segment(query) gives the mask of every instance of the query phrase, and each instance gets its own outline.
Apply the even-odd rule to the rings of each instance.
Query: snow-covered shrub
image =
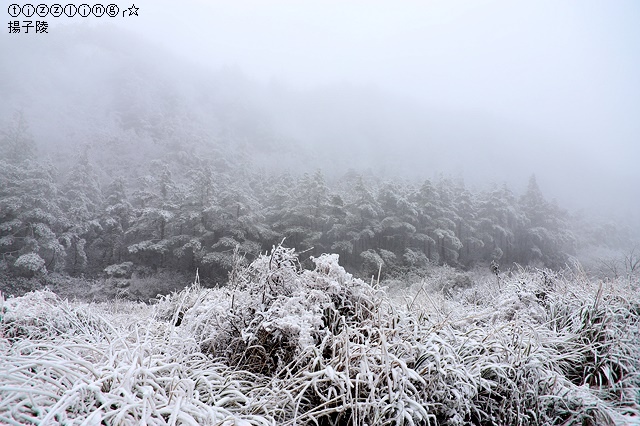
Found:
[[[397,256],[391,251],[383,249],[378,249],[378,252],[380,256],[384,263],[384,264],[389,265],[394,264],[397,260]]]
[[[224,359],[231,365],[262,373],[273,373],[281,369],[306,347],[319,344],[330,330],[339,330],[346,323],[357,322],[370,315],[375,291],[361,281],[354,278],[338,265],[338,255],[324,255],[312,260],[316,266],[314,271],[302,270],[294,250],[278,246],[268,255],[263,255],[239,272],[234,272],[236,287],[204,291],[192,287],[163,299],[157,306],[159,317],[169,318],[192,332],[200,343],[203,351],[217,358]]]
[[[431,293],[441,293],[450,296],[462,290],[472,287],[473,281],[471,277],[468,273],[462,272],[448,265],[443,265],[422,270],[422,279],[424,288]]]
[[[22,276],[31,277],[37,274],[43,274],[47,272],[44,259],[43,259],[36,253],[30,253],[19,256],[14,263],[14,267],[17,273]]]
[[[108,265],[103,271],[110,277],[119,278],[130,278],[132,274],[133,270],[133,263],[129,261],[118,264]]]
[[[611,288],[607,290],[601,283],[596,293],[572,294],[551,303],[548,310],[549,325],[559,336],[556,346],[560,356],[558,363],[566,377],[576,385],[602,389],[611,394],[615,394],[619,401],[634,402],[634,396],[627,395],[629,381],[639,385],[638,368],[640,361],[640,349],[637,344],[640,339],[640,318],[637,301],[631,303]]]
[[[408,247],[403,255],[403,259],[406,264],[412,267],[423,268],[429,265],[430,261],[424,252],[420,250],[411,250]]]
[[[83,332],[90,328],[105,331],[109,328],[101,318],[96,316],[86,306],[73,307],[67,302],[62,300],[54,293],[47,290],[26,293],[23,297],[10,298],[4,302],[5,315],[2,319],[2,336],[11,341],[26,339],[38,340],[43,339],[54,339],[63,334],[74,334]]]
[[[383,259],[375,250],[369,249],[359,254],[362,259],[362,270],[364,275],[367,276],[377,273],[381,267],[384,267],[385,263]]]

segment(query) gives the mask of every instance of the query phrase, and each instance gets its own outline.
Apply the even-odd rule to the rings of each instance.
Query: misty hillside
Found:
[[[506,165],[506,146],[501,146],[500,123],[426,111],[402,99],[372,89],[338,86],[312,92],[296,92],[277,85],[254,84],[237,70],[225,69],[212,73],[131,34],[105,39],[97,29],[78,32],[71,27],[32,47],[28,38],[14,59],[20,68],[5,65],[0,74],[8,89],[3,109],[1,193],[2,270],[26,278],[52,271],[91,277],[130,277],[132,273],[143,276],[165,270],[191,274],[196,268],[210,284],[225,280],[235,247],[251,259],[286,238],[287,244],[316,256],[326,252],[339,253],[346,269],[367,277],[383,266],[384,276],[439,263],[466,269],[496,261],[508,267],[514,263],[562,267],[584,248],[599,245],[616,250],[633,244],[626,228],[589,224],[585,226],[542,193],[533,175],[525,189],[517,192],[506,184],[465,186],[463,164],[475,164],[480,175],[483,168],[520,169],[519,164]],[[480,153],[483,138],[496,138],[491,150]],[[444,175],[447,166],[448,162],[459,173]]]
[[[554,174],[564,167],[566,153],[553,149],[554,136],[504,118],[479,111],[437,109],[408,98],[390,94],[373,87],[343,83],[310,90],[295,89],[275,80],[268,84],[253,83],[238,68],[228,67],[213,71],[126,31],[114,29],[107,39],[104,27],[88,29],[62,29],[35,44],[30,39],[12,40],[3,38],[0,42],[11,44],[17,54],[0,68],[7,100],[2,107],[5,122],[14,110],[21,109],[38,120],[30,120],[31,129],[42,147],[51,150],[93,142],[96,138],[115,137],[119,132],[133,130],[140,136],[193,143],[195,137],[234,146],[245,145],[251,152],[253,160],[269,169],[299,171],[320,168],[334,177],[349,169],[373,170],[384,175],[424,179],[442,173],[470,179],[483,185],[493,182],[510,181],[523,188],[529,175],[543,169]],[[580,153],[572,152],[576,163],[581,162]],[[25,45],[15,49],[15,42]]]

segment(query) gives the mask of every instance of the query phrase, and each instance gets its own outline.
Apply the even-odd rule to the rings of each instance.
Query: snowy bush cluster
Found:
[[[640,402],[640,299],[637,281],[623,280],[606,284],[593,283],[577,273],[571,276],[536,270],[523,270],[513,276],[445,286],[438,275],[432,281],[406,287],[401,296],[390,297],[384,289],[350,276],[338,263],[338,255],[323,255],[313,259],[314,269],[302,269],[294,251],[280,246],[246,266],[237,260],[226,288],[205,289],[196,284],[162,298],[153,306],[121,301],[91,305],[65,302],[46,290],[4,300],[0,310],[0,424],[297,425],[614,425],[633,418]]]
[[[134,266],[132,262],[124,262],[119,264],[110,265],[104,269],[104,271],[108,277],[114,277],[118,278],[123,277],[130,277],[133,271],[133,266]]]
[[[46,271],[45,261],[37,254],[33,253],[29,253],[20,256],[15,262],[14,266],[23,272],[23,274],[29,275],[33,275],[39,273],[45,273]]]

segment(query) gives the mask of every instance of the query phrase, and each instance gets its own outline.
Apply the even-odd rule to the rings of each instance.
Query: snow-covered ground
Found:
[[[280,247],[232,276],[228,287],[207,290],[196,285],[168,296],[153,306],[123,301],[96,304],[70,303],[45,290],[0,302],[0,424],[78,424],[297,425],[329,421],[360,425],[429,424],[446,425],[483,424],[557,424],[561,422],[626,425],[637,425],[638,381],[640,299],[637,280],[622,280],[608,284],[592,282],[579,274],[524,271],[497,280],[490,276],[468,283],[451,270],[436,270],[418,283],[395,284],[389,290],[355,279],[340,267],[337,255],[324,255],[315,260],[315,270],[300,270],[294,251]]]

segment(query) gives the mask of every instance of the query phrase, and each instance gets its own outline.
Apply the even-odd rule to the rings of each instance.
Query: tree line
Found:
[[[201,277],[222,281],[235,262],[234,251],[246,255],[249,259],[285,239],[285,244],[314,256],[329,252],[340,254],[341,263],[349,270],[367,277],[382,267],[385,273],[421,268],[433,263],[467,268],[494,260],[501,264],[523,264],[538,263],[550,267],[562,267],[577,245],[568,213],[545,199],[532,175],[525,193],[518,197],[506,184],[483,190],[470,190],[461,180],[443,177],[419,183],[382,179],[350,171],[330,184],[320,170],[306,174],[265,172],[251,163],[248,153],[228,147],[200,144],[197,152],[179,143],[159,144],[156,158],[137,158],[135,170],[106,173],[99,160],[108,148],[88,145],[80,149],[70,165],[62,167],[35,155],[35,144],[22,115],[18,115],[2,133],[0,143],[0,269],[9,274],[29,276],[51,272],[92,276],[102,275],[125,276],[135,271],[144,275],[165,268],[190,273],[198,269]]]

